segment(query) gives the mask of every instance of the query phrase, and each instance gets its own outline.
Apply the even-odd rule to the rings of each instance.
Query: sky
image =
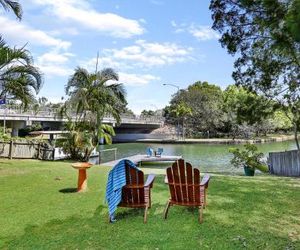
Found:
[[[177,87],[162,84],[173,84],[182,89],[197,81],[206,81],[218,85],[223,89],[228,85],[233,83],[231,76],[233,68],[233,59],[220,44],[218,40],[220,35],[211,29],[212,21],[209,9],[209,0],[58,0],[19,0],[23,8],[23,17],[20,23],[12,13],[5,13],[1,9],[0,18],[0,33],[9,45],[20,47],[26,46],[33,56],[35,66],[39,67],[44,77],[44,85],[38,96],[45,96],[52,102],[59,102],[65,94],[64,90],[69,78],[77,67],[84,67],[91,72],[95,72],[97,53],[99,53],[99,62],[98,69],[112,67],[119,75],[119,82],[124,84],[127,94],[128,107],[137,114],[144,109],[156,110],[167,106],[172,95],[177,91]]]

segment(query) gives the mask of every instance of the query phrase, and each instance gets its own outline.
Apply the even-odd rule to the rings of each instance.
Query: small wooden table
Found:
[[[86,170],[90,168],[92,165],[91,163],[85,162],[80,162],[72,164],[72,167],[79,170],[78,173],[78,179],[77,192],[83,192],[87,190],[87,175]]]

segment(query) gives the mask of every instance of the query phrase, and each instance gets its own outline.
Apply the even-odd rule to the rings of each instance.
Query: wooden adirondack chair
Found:
[[[126,186],[123,187],[122,192],[122,198],[121,203],[117,206],[121,207],[134,208],[145,208],[144,217],[144,223],[148,222],[147,221],[147,214],[148,208],[151,208],[151,188],[153,187],[153,183],[155,178],[155,174],[149,174],[146,183],[144,183],[144,174],[142,171],[126,166]]]
[[[199,222],[202,223],[203,221],[203,209],[206,205],[206,195],[210,177],[209,175],[205,175],[200,184],[200,171],[196,168],[192,168],[191,163],[185,163],[183,159],[181,159],[174,163],[173,163],[172,167],[167,168],[167,173],[166,180],[169,186],[171,197],[169,200],[165,209],[164,216],[165,220],[167,218],[168,210],[171,205],[176,205],[192,207],[198,207],[199,211]]]

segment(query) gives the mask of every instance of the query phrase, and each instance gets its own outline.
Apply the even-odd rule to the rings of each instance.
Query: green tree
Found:
[[[296,41],[300,42],[300,10],[300,0],[296,0],[292,1],[291,5],[287,14],[286,21],[288,31],[290,32],[292,36]]]
[[[192,108],[188,106],[185,102],[181,101],[183,102],[178,103],[174,109],[172,111],[175,115],[178,121],[178,132],[179,130],[179,123],[181,120],[182,126],[182,138],[184,141],[185,137],[185,122],[188,117],[192,115]]]
[[[292,122],[290,122],[294,119],[292,117],[293,115],[291,111],[287,111],[287,113],[286,113],[281,109],[277,110],[276,110],[273,115],[270,119],[270,121],[273,125],[274,129],[277,131],[287,131],[292,129],[293,127]]]
[[[256,131],[257,137],[261,131],[266,132],[264,128],[269,127],[266,121],[273,115],[274,111],[274,103],[269,100],[263,96],[257,94],[249,91],[241,86],[229,85],[224,92],[224,110],[227,114],[227,118],[226,125],[229,131],[233,131],[235,126],[246,124],[253,127]]]
[[[113,127],[102,123],[103,117],[106,115],[112,115],[119,124],[120,120],[120,115],[127,103],[125,97],[125,91],[122,84],[117,83],[107,84],[108,81],[118,81],[118,76],[116,72],[109,68],[94,73],[90,73],[85,69],[81,68],[77,68],[74,73],[70,78],[66,87],[66,93],[69,97],[62,111],[63,115],[68,118],[67,129],[69,132],[66,136],[63,146],[66,152],[70,154],[73,159],[84,161],[87,161],[92,151],[98,144],[100,139],[104,138],[107,143],[111,143],[111,138],[114,134]],[[75,121],[71,121],[75,111]]]
[[[156,115],[155,114],[155,112],[151,110],[144,110],[141,112],[141,116],[148,117]]]
[[[22,17],[22,8],[20,4],[19,5],[18,1],[5,0],[0,0],[0,6],[1,4],[3,8],[7,11],[13,11],[16,16],[20,21]]]
[[[206,82],[200,82],[200,81],[191,85],[185,90],[181,90],[177,92],[170,102],[170,106],[167,106],[164,110],[164,115],[167,122],[173,124],[177,124],[178,120],[177,114],[173,112],[180,103],[184,103],[188,107],[191,109],[192,115],[187,116],[185,120],[185,124],[188,134],[194,136],[203,131],[210,131],[215,132],[219,130],[223,125],[224,112],[222,111],[223,101],[223,95],[222,90],[218,86],[210,84]]]
[[[0,38],[0,98],[13,98],[21,101],[25,108],[34,100],[34,92],[38,93],[41,87],[43,82],[41,74],[37,68],[33,66],[33,61],[29,51],[24,48],[19,49],[15,48],[12,49],[5,44],[4,40]]]
[[[222,34],[220,41],[223,47],[226,47],[229,53],[237,58],[234,64],[235,69],[233,76],[235,82],[259,93],[263,93],[267,97],[281,102],[283,107],[288,105],[293,114],[292,122],[294,127],[295,138],[298,149],[300,149],[298,141],[298,134],[300,122],[300,73],[300,42],[297,37],[299,24],[299,0],[272,0],[274,1],[260,0],[254,1],[244,0],[238,1],[234,0],[211,0],[210,8],[213,14],[212,15],[214,21],[213,28]]]

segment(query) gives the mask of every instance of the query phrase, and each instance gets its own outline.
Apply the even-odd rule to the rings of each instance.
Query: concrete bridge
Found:
[[[61,130],[63,127],[63,123],[68,120],[59,116],[57,109],[45,109],[36,111],[30,110],[25,111],[18,107],[10,108],[0,107],[0,122],[1,126],[12,129],[12,135],[17,137],[19,129],[32,125],[34,123],[39,123],[43,128],[47,128],[49,130]],[[113,117],[109,116],[104,117],[103,123],[107,124],[111,124],[115,129],[117,135],[121,134],[121,137],[124,137],[124,134],[145,134],[149,133],[153,130],[160,127],[163,123],[162,117],[155,117],[157,116],[147,117],[121,115],[121,124],[118,126],[116,126],[116,121]]]

